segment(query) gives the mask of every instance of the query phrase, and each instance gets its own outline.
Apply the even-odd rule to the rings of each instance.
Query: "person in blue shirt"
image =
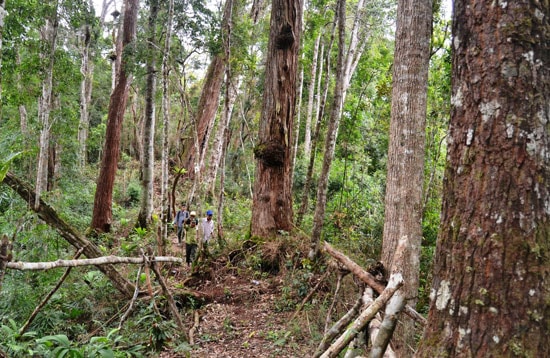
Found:
[[[176,230],[177,230],[178,246],[182,246],[182,242],[184,241],[185,230],[184,229],[184,223],[189,217],[189,213],[187,209],[187,205],[183,203],[182,202],[181,207],[181,208],[177,213],[174,219],[173,223]]]

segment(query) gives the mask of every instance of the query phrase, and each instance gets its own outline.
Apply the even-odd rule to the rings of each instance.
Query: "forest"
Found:
[[[550,357],[550,66],[550,5],[548,1],[384,0],[0,0],[0,357]]]

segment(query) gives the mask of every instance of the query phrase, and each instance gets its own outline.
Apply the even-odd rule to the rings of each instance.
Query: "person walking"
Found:
[[[178,242],[178,246],[182,246],[182,242],[184,242],[185,231],[183,225],[184,227],[184,223],[189,217],[189,213],[187,209],[187,205],[183,203],[181,205],[181,209],[177,212],[173,222],[174,226],[175,230],[176,228]]]
[[[196,217],[196,211],[191,211],[188,218],[184,222],[185,235],[186,263],[190,266],[194,260],[196,255],[197,247],[197,241],[196,241],[198,226],[198,220]]]
[[[214,230],[213,211],[209,209],[206,213],[206,217],[201,219],[200,234],[201,239],[201,243],[205,251],[207,251],[208,242],[210,241],[213,235]]]

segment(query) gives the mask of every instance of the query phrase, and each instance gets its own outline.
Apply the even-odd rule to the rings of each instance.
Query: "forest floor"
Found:
[[[285,284],[281,275],[266,275],[261,279],[255,279],[244,270],[228,269],[222,260],[212,259],[207,270],[199,268],[192,271],[187,265],[173,267],[170,271],[171,276],[168,281],[173,288],[174,300],[181,299],[182,287],[197,294],[203,303],[200,307],[182,317],[185,326],[189,328],[188,334],[193,351],[185,353],[166,351],[161,354],[160,358],[189,357],[236,357],[308,357],[315,351],[316,345],[306,324],[301,324],[295,320],[290,321],[295,311],[283,311],[276,306],[283,301],[282,292]],[[177,246],[177,241],[173,238],[172,243],[171,254],[185,258],[185,248]]]

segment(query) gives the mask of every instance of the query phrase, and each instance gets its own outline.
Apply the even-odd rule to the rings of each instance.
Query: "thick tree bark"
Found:
[[[546,1],[483,2],[468,0],[455,0],[453,17],[452,104],[441,226],[436,251],[428,322],[417,357],[509,357],[513,356],[546,357],[550,354],[549,326],[550,308],[550,255],[549,248],[550,158],[549,154],[550,88],[550,3]]]
[[[120,139],[122,126],[131,78],[129,71],[128,55],[124,54],[125,58],[121,59],[121,65],[117,75],[117,79],[115,87],[110,99],[104,148],[100,171],[98,178],[97,183],[91,227],[98,232],[109,232],[111,227],[112,215],[112,200],[114,183],[120,152]],[[137,20],[138,0],[126,0],[126,3],[123,24],[122,44],[123,48],[127,48],[135,38]]]
[[[156,71],[156,28],[157,16],[159,9],[158,0],[150,0],[149,3],[148,32],[149,31],[147,43],[148,52],[145,97],[145,112],[143,138],[143,158],[141,162],[142,190],[141,206],[137,221],[137,226],[144,228],[148,227],[152,220],[154,185],[154,171],[155,155],[154,151],[155,139],[155,126],[156,120],[155,115]]]
[[[384,266],[390,268],[395,266],[394,255],[399,239],[406,236],[409,240],[408,250],[403,262],[396,263],[406,269],[403,271],[405,284],[403,289],[408,305],[415,306],[418,293],[420,261],[420,248],[422,237],[422,194],[424,174],[425,125],[432,16],[432,0],[417,0],[411,1],[399,0],[397,11],[397,23],[393,75],[392,102],[387,172],[382,258]],[[396,353],[403,357],[411,356],[413,352],[410,347],[414,347],[414,323],[408,319],[403,319],[403,325],[397,328],[393,343]]]
[[[86,257],[91,258],[101,257],[103,253],[93,242],[91,242],[81,235],[72,227],[59,217],[56,211],[40,199],[38,207],[34,208],[40,218],[53,228],[56,229],[61,236],[77,249],[83,249],[83,253]],[[132,284],[127,280],[111,265],[101,265],[97,268],[104,273],[109,278],[113,284],[119,291],[127,296],[131,297],[134,288]],[[3,181],[21,196],[32,207],[36,200],[36,194],[30,186],[20,180],[11,173],[7,173]]]
[[[291,150],[293,136],[292,131],[295,112],[297,71],[298,67],[298,50],[300,46],[303,1],[275,0],[272,4],[270,31],[266,68],[266,79],[260,123],[259,138],[258,143],[255,148],[256,170],[252,211],[251,234],[255,236],[266,237],[274,237],[279,230],[291,231],[292,227],[293,213],[292,203]]]

